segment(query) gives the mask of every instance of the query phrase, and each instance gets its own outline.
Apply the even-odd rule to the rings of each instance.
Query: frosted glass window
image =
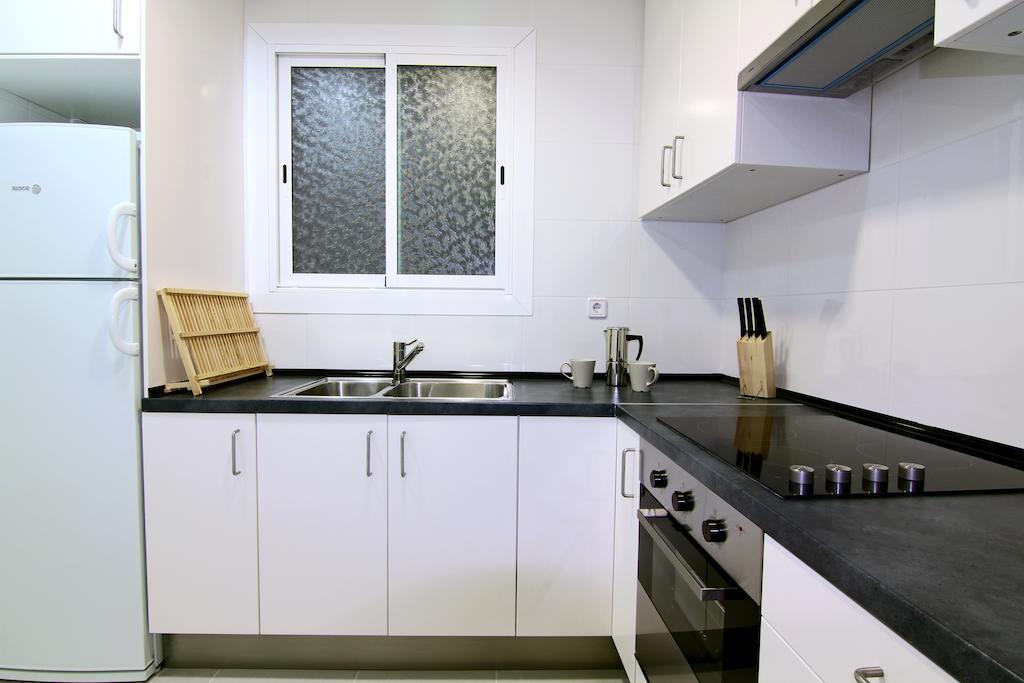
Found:
[[[291,174],[292,268],[295,273],[358,274],[384,274],[386,259],[385,134],[385,72],[383,68],[345,67],[291,67]]]
[[[436,275],[495,275],[495,234],[497,89],[497,71],[496,67],[398,65],[398,273]]]

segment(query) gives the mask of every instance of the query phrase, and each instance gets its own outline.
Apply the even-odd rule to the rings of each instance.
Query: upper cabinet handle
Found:
[[[667,145],[662,148],[660,160],[660,169],[659,173],[662,187],[671,187],[671,183],[666,180],[665,173],[665,152],[672,152],[674,146]]]
[[[240,433],[241,429],[236,429],[232,431],[231,440],[231,469],[233,477],[242,474],[241,470],[237,466],[237,438]]]
[[[678,135],[673,138],[671,158],[671,177],[678,180],[683,180],[683,176],[681,172],[677,173],[678,166],[677,159],[677,150],[680,146],[679,143],[685,140],[685,136]]]
[[[854,680],[858,683],[870,683],[870,679],[884,679],[885,675],[883,669],[879,667],[863,667],[855,670],[854,675]]]
[[[113,18],[113,31],[122,41],[124,38],[122,27],[122,0],[112,0]]]
[[[620,492],[621,496],[624,498],[635,498],[635,493],[627,494],[626,489],[626,471],[627,467],[626,464],[627,460],[626,457],[627,453],[637,453],[637,448],[627,448],[622,451],[621,456]]]
[[[366,477],[372,477],[371,464],[371,440],[373,432],[371,429],[366,435]]]

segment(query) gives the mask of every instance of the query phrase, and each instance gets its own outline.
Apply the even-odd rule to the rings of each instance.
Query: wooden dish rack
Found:
[[[204,387],[257,374],[272,375],[272,367],[268,361],[263,341],[246,293],[163,288],[157,292],[166,313],[176,347],[181,357],[187,377],[187,381],[167,383],[164,390],[171,391],[189,388],[194,395],[200,395]]]

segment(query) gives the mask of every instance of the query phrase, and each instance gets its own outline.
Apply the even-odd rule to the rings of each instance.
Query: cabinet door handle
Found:
[[[854,671],[854,680],[858,683],[870,683],[870,679],[884,679],[885,675],[883,669],[879,667],[862,667],[864,668],[859,668]]]
[[[671,183],[666,180],[665,175],[665,152],[672,152],[673,146],[667,145],[662,148],[660,160],[660,175],[661,185],[664,187],[671,187]]]
[[[232,432],[231,439],[231,469],[233,476],[237,476],[241,474],[241,470],[237,466],[237,438],[240,433],[241,429],[236,429]]]
[[[677,170],[678,166],[677,161],[677,150],[679,147],[679,143],[685,140],[685,136],[680,136],[678,135],[673,138],[671,157],[671,163],[670,165],[672,178],[679,180],[683,180],[683,176],[681,173],[677,174]]]
[[[637,453],[637,448],[627,448],[622,451],[621,456],[620,490],[621,496],[624,498],[635,498],[635,493],[627,494],[626,489],[626,453]]]
[[[112,0],[113,19],[112,23],[113,31],[120,39],[124,39],[122,28],[122,0]]]
[[[371,440],[373,432],[372,430],[369,430],[366,435],[366,477],[372,477],[371,464]]]
[[[400,437],[400,476],[404,478],[406,477],[405,460],[405,448],[406,432],[402,431]]]

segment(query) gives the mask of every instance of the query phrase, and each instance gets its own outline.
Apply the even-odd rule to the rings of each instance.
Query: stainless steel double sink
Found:
[[[408,380],[396,385],[386,378],[358,377],[326,377],[274,395],[275,397],[333,399],[374,398],[469,400],[511,400],[513,393],[512,382],[504,379],[420,378]]]

